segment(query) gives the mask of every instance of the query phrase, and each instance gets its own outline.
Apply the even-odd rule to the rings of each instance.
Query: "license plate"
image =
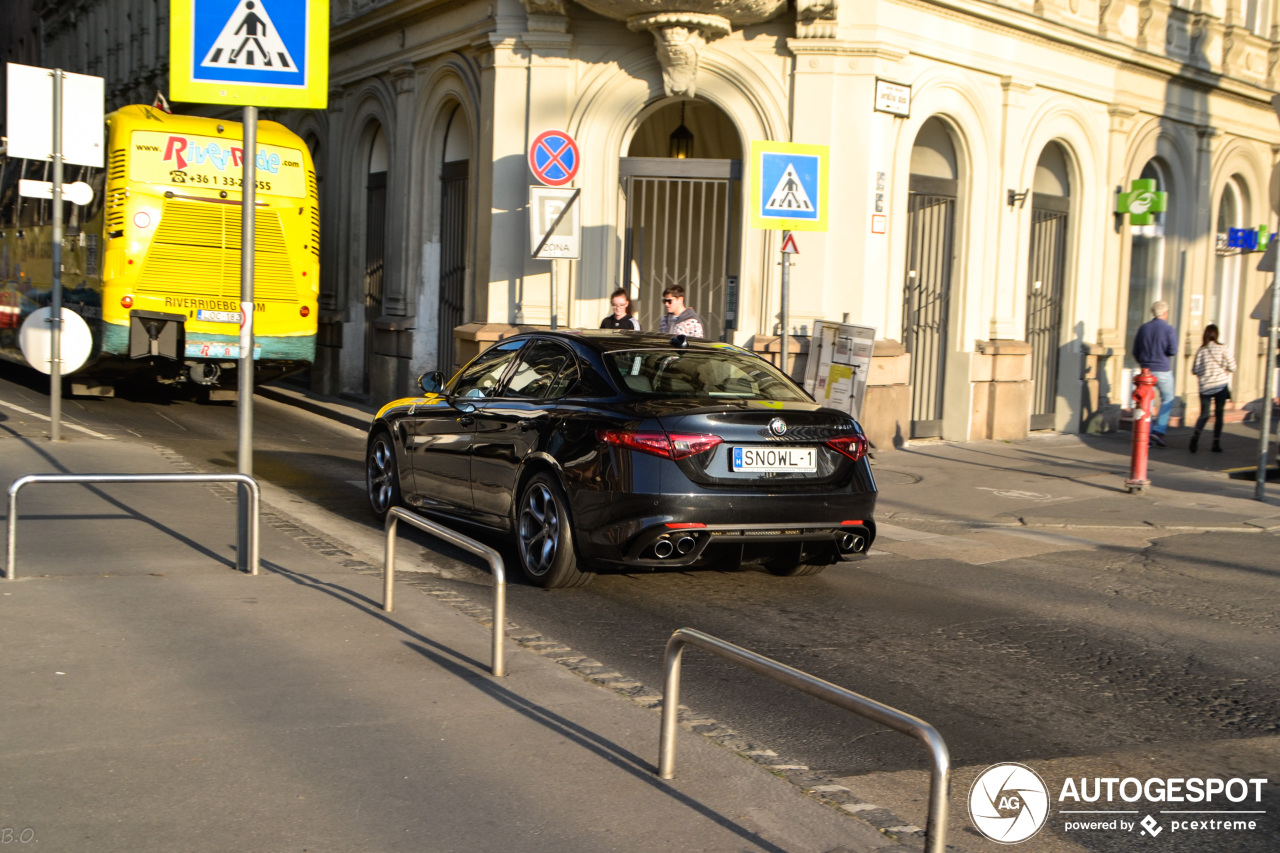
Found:
[[[202,309],[197,311],[196,321],[233,324],[240,324],[242,319],[241,312],[214,310],[206,310]]]
[[[815,449],[811,447],[793,447],[789,448],[771,447],[732,447],[731,466],[733,471],[766,473],[785,472],[816,472]]]
[[[230,344],[215,342],[188,341],[185,345],[184,353],[186,357],[227,359],[238,359],[240,355],[240,345],[234,343]],[[258,359],[261,355],[261,345],[254,344],[254,358]]]

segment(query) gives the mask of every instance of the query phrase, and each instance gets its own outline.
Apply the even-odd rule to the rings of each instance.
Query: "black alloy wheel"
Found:
[[[591,574],[578,569],[574,545],[572,527],[563,491],[553,477],[546,473],[539,473],[530,479],[522,491],[517,505],[516,530],[517,547],[523,572],[531,583],[544,588],[569,588],[581,586],[590,581]]]
[[[374,436],[368,446],[366,466],[366,484],[370,507],[373,513],[380,521],[384,520],[391,508],[401,504],[402,498],[395,450],[391,436],[385,429],[380,429]]]

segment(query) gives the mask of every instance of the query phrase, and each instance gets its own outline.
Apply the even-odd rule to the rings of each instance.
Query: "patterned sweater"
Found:
[[[1224,344],[1214,342],[1203,346],[1197,352],[1193,360],[1192,373],[1199,378],[1199,393],[1204,396],[1211,396],[1229,384],[1231,374],[1236,368],[1236,362],[1232,353]]]

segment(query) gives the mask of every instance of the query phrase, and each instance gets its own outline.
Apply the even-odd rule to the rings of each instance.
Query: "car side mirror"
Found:
[[[430,395],[442,393],[445,383],[444,374],[439,371],[435,371],[424,374],[419,377],[419,385],[424,394]]]

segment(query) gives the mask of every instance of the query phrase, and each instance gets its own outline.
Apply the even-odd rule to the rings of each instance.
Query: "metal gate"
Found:
[[[635,296],[635,309],[643,330],[656,331],[663,313],[662,290],[677,284],[684,287],[687,304],[704,318],[706,339],[718,339],[725,333],[726,310],[731,318],[736,316],[736,294],[728,294],[728,277],[737,273],[732,223],[738,220],[740,162],[732,160],[648,158],[622,158],[620,168],[627,203],[622,273],[620,279]]]
[[[1033,204],[1028,279],[1026,337],[1032,348],[1031,374],[1033,385],[1033,396],[1030,429],[1054,429],[1059,367],[1068,207],[1068,199],[1051,196],[1035,195]]]
[[[941,436],[944,398],[945,363],[948,351],[948,329],[957,182],[952,180],[911,176],[908,215],[907,279],[904,290],[904,315],[903,345],[910,356],[910,377],[912,389],[911,437]]]
[[[383,294],[383,279],[385,248],[385,217],[387,172],[376,172],[368,174],[366,216],[364,292],[365,315],[364,320],[364,358],[363,391],[369,394],[376,321],[382,316]]]
[[[455,349],[454,329],[463,323],[465,305],[467,222],[467,205],[469,160],[444,162],[441,177],[439,303],[437,368],[448,375],[454,370]]]

